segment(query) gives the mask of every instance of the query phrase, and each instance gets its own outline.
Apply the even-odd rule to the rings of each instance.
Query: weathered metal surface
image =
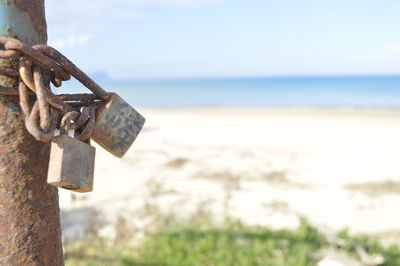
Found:
[[[45,5],[43,0],[39,1],[35,0],[34,1],[24,0],[14,0],[15,6],[20,10],[24,11],[26,17],[29,17],[31,23],[27,23],[34,27],[33,33],[37,33],[41,39],[39,42],[33,42],[36,43],[47,43],[47,27],[45,17],[45,9],[44,5]],[[17,24],[17,28],[18,30],[22,27]],[[9,0],[10,3],[13,0]]]
[[[18,77],[19,75],[18,71],[17,71],[14,69],[9,68],[5,67],[0,67],[0,75],[4,75],[14,77]]]
[[[48,116],[46,115],[44,102],[48,103],[53,107],[59,109],[61,112],[66,113],[74,111],[72,107],[67,102],[54,95],[50,88],[45,88],[46,92],[40,96],[41,92],[37,92],[36,88],[41,85],[40,78],[43,74],[38,75],[38,73],[45,73],[56,87],[62,86],[62,81],[69,80],[72,75],[88,88],[94,92],[94,95],[87,94],[75,95],[75,99],[79,101],[92,101],[96,99],[105,100],[109,99],[109,94],[69,60],[63,55],[55,49],[46,45],[37,45],[31,46],[24,43],[17,39],[3,36],[0,36],[0,43],[4,46],[5,50],[0,50],[0,58],[19,58],[19,68],[18,75],[30,90],[38,95],[40,111],[41,116],[45,122]],[[0,68],[0,73],[13,77],[17,76],[15,72],[5,68]],[[0,91],[0,94],[4,95],[11,91],[8,89]]]
[[[61,134],[53,139],[51,146],[50,161],[49,165],[48,178],[47,182],[54,186],[63,188],[78,192],[89,192],[93,190],[94,163],[95,155],[95,148],[85,143],[74,138],[72,138],[65,134]]]
[[[51,122],[50,113],[50,108],[47,101],[46,100],[46,94],[44,80],[43,74],[38,66],[34,66],[34,79],[36,91],[37,101],[39,107],[40,121],[40,126],[43,131],[47,132],[49,128]]]
[[[19,75],[21,79],[32,92],[34,92],[36,91],[36,87],[34,81],[32,71],[32,60],[27,56],[21,56],[23,57],[19,58]]]
[[[62,66],[61,67],[78,80],[85,86],[100,98],[106,101],[109,97],[108,93],[80,69],[67,58],[58,51],[50,46],[44,45],[34,45],[33,48],[50,57]]]
[[[39,112],[40,112],[39,101],[36,101],[31,112],[29,105],[30,100],[27,93],[28,89],[24,82],[20,82],[19,85],[20,106],[25,119],[25,126],[28,132],[37,140],[43,142],[49,142],[53,136],[58,122],[58,118],[59,114],[54,108],[52,111],[51,116],[48,121],[47,121],[49,125],[47,130],[43,130],[38,126]]]
[[[94,101],[99,99],[96,95],[92,94],[87,94],[84,93],[80,94],[61,94],[55,95],[59,100],[67,102],[70,102],[69,105],[74,103],[75,102],[83,102],[83,104],[87,104],[87,102]],[[5,87],[0,86],[0,95],[8,95],[15,96],[19,95],[18,89]],[[27,93],[31,96],[35,95],[36,94],[30,91]],[[2,75],[1,72],[0,75]]]
[[[19,73],[22,80],[32,92],[36,92],[37,85],[40,85],[39,80],[41,76],[36,74],[34,75],[31,70],[32,64],[32,60],[25,56],[22,56],[19,61]],[[45,101],[62,112],[65,113],[73,111],[73,108],[60,99],[56,97],[56,96],[47,86],[42,89],[46,90],[44,97],[46,98]],[[40,72],[40,68],[35,65],[36,71],[34,72]]]
[[[110,93],[111,97],[106,103],[100,103],[96,113],[96,124],[91,137],[97,143],[115,156],[122,158],[132,144],[143,127],[145,120],[145,118],[141,115],[120,97],[114,93]]]
[[[77,122],[81,116],[81,113],[77,111],[73,111],[67,113],[62,117],[60,127],[60,131],[61,129],[63,134],[64,133],[68,130],[76,130],[78,127],[78,122]],[[87,121],[83,121],[81,125],[79,126],[81,126]],[[87,113],[87,117],[88,119],[88,115]]]
[[[49,71],[53,71],[55,76],[63,80],[68,80],[71,78],[69,73],[68,73],[55,62],[50,58],[46,56],[39,51],[21,41],[17,39],[8,37],[0,36],[0,44],[3,44],[6,50],[15,50],[20,52],[34,59],[39,63],[41,67],[46,69]]]
[[[72,121],[81,127],[75,126],[77,139],[84,141],[91,137],[102,146],[117,157],[123,157],[136,138],[143,126],[146,119],[116,94],[109,94],[69,60],[57,50],[44,44],[40,44],[32,46],[14,38],[0,36],[0,42],[5,50],[0,50],[0,58],[9,58],[13,56],[19,57],[19,76],[25,86],[20,87],[20,92],[27,94],[24,88],[29,88],[37,97],[37,101],[32,109],[32,114],[28,115],[25,111],[26,125],[29,132],[38,140],[42,141],[49,140],[50,114],[49,105],[60,110],[66,117],[77,113],[76,104],[62,100],[52,93],[51,89],[44,84],[43,72],[47,75],[56,86],[61,86],[62,82],[73,76],[94,93],[96,97],[101,100],[96,103],[99,107],[96,115],[92,109],[89,119],[82,113]],[[94,106],[96,102],[91,95],[80,95],[81,98],[86,98],[86,100],[78,99],[78,106],[83,103],[85,107]],[[29,96],[19,96],[25,99],[20,101],[23,110],[29,110]],[[41,131],[37,129],[35,123],[39,118]],[[13,91],[6,89],[5,91],[15,95]],[[82,121],[88,121],[83,129]],[[37,107],[39,111],[39,117],[36,111]]]
[[[82,107],[80,111],[79,116],[77,119],[73,128],[75,130],[80,128],[87,123],[89,119],[91,116],[90,112],[90,108],[86,106],[84,107]]]
[[[0,86],[0,95],[17,96],[19,95],[19,91],[17,89],[13,88],[8,88]]]
[[[16,6],[13,0],[1,0],[0,3],[1,6],[0,11],[0,35],[13,37],[17,36],[22,41],[29,43],[45,43],[47,40],[46,30],[46,26],[44,18],[40,12],[45,12],[38,7],[43,4],[43,1],[28,1],[24,0],[18,1],[19,3],[26,2],[30,2],[31,4],[36,6],[35,10],[25,11]],[[37,19],[37,27],[33,24],[32,17]]]
[[[62,94],[56,95],[60,100],[67,101],[90,101],[99,100],[99,98],[94,94],[88,94],[82,93],[84,94]]]
[[[95,124],[95,120],[96,106],[92,105],[89,107],[85,106],[81,108],[81,112],[74,111],[69,113],[65,114],[61,120],[60,128],[60,132],[63,134],[70,130],[75,130],[75,138],[83,142],[87,141],[90,137],[94,129]]]
[[[34,266],[49,265],[63,265],[63,261],[61,241],[61,232],[59,218],[58,195],[56,188],[49,186],[46,182],[50,145],[38,142],[25,129],[23,117],[18,102],[15,97],[5,96],[0,96],[0,229],[0,265],[30,265]],[[46,26],[44,22],[43,0],[18,0],[19,5],[27,9],[22,10],[10,0],[1,0],[0,5],[0,35],[15,37],[28,43],[46,43]],[[17,88],[16,79],[0,75],[0,86],[10,88]],[[0,66],[16,70],[18,65],[17,60],[0,59]],[[37,22],[32,23],[31,17]]]
[[[88,108],[89,115],[88,117],[88,121],[85,126],[84,128],[79,131],[75,131],[75,138],[76,138],[82,141],[86,141],[89,140],[95,128],[95,124],[96,120],[95,121],[96,113],[96,106],[93,106],[89,107],[82,107],[84,108]],[[79,123],[79,120],[76,122]],[[82,114],[80,118],[83,116]]]

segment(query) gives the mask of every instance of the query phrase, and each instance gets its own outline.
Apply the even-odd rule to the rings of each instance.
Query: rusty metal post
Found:
[[[39,143],[26,131],[21,111],[18,104],[18,100],[9,96],[0,96],[0,265],[64,265],[63,260],[57,189],[47,184],[46,179],[50,145],[45,143]],[[44,13],[44,0],[0,0],[0,35],[14,37],[29,44],[47,43],[46,23]],[[16,80],[0,74],[0,86],[10,87],[16,85]],[[15,60],[0,59],[0,66],[12,67],[16,69],[17,64]]]

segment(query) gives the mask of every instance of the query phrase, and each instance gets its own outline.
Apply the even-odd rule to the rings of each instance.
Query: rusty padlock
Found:
[[[98,104],[96,115],[96,125],[91,137],[98,144],[117,157],[122,158],[132,144],[143,127],[145,120],[145,118],[141,115],[119,96],[115,93],[110,93],[110,98],[104,103]]]
[[[108,93],[76,66],[67,58],[55,49],[45,45],[34,45],[34,49],[50,57],[58,63],[63,69],[74,77],[90,90],[100,99],[105,101],[98,104],[96,115],[96,122],[94,130],[90,137],[101,146],[114,155],[118,157],[122,158],[132,144],[143,127],[146,118],[141,115],[119,96],[115,93]]]
[[[51,146],[50,158],[47,183],[52,185],[77,192],[91,192],[93,189],[94,163],[95,159],[95,148],[86,143],[71,137],[66,134],[61,134],[58,136],[54,137]]]

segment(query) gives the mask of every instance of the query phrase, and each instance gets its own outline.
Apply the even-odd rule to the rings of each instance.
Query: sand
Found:
[[[60,201],[65,242],[86,235],[95,222],[100,227],[99,233],[111,238],[117,237],[116,224],[123,219],[140,234],[141,230],[149,229],[160,215],[168,216],[175,220],[198,219],[210,214],[216,223],[223,222],[225,217],[237,219],[248,225],[270,226],[274,228],[293,228],[298,225],[299,217],[303,217],[328,234],[347,228],[352,232],[376,235],[388,242],[398,241],[400,232],[400,110],[381,109],[320,108],[192,108],[186,109],[140,110],[147,119],[145,128],[123,160],[116,158],[97,146],[94,193],[80,194],[60,190]]]

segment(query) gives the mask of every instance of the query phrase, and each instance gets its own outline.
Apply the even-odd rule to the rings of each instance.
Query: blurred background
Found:
[[[315,0],[286,1],[266,0],[87,0],[46,0],[49,44],[61,51],[109,91],[115,91],[147,118],[145,128],[123,160],[113,157],[97,145],[94,192],[82,195],[59,190],[67,265],[400,265],[399,235],[400,175],[400,38],[398,31],[400,2],[392,0],[319,1]],[[81,92],[86,91],[76,81],[69,81],[58,91]]]

